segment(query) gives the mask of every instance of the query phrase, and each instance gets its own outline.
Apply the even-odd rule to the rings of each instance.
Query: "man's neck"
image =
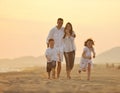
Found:
[[[61,28],[62,27],[56,26],[59,31]]]
[[[55,47],[50,47],[51,49]]]

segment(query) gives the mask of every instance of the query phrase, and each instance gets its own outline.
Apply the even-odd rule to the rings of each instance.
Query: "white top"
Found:
[[[90,53],[94,52],[94,48],[89,48],[85,46],[83,50],[83,52],[87,53],[84,55],[87,57],[91,57],[93,55]],[[88,63],[93,61],[90,59],[86,59],[82,57],[81,61],[84,62],[88,62]]]
[[[75,44],[74,41],[74,37],[70,36],[71,37],[66,37],[63,39],[64,47],[64,52],[70,52],[74,50],[76,50]]]
[[[55,25],[55,27],[51,29],[48,35],[47,40],[47,44],[48,42],[48,40],[52,38],[52,40],[53,38],[55,42],[54,47],[56,48],[61,52],[63,52],[63,39],[62,41],[64,34],[64,28],[63,27],[60,29],[58,29]]]
[[[47,56],[50,58],[50,61],[47,62],[56,61],[57,61],[58,57],[57,49],[55,48],[47,48],[45,54]]]

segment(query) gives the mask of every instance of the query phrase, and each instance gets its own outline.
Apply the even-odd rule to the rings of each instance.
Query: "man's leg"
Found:
[[[57,67],[57,78],[59,78],[61,70],[61,62],[58,62]]]

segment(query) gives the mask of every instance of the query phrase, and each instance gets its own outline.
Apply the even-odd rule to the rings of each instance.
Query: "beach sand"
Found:
[[[91,80],[89,81],[87,81],[87,73],[84,72],[80,74],[78,73],[79,65],[75,65],[73,71],[72,69],[71,77],[72,77],[71,79],[67,79],[66,77],[65,66],[62,66],[62,70],[61,74],[60,79],[50,79],[52,80],[47,79],[47,75],[46,70],[44,67],[38,67],[30,68],[26,70],[21,72],[17,72],[1,73],[0,76],[0,93],[120,93],[120,69],[114,68],[106,68],[105,66],[101,65],[95,65],[91,73]],[[81,80],[80,78],[81,76]]]

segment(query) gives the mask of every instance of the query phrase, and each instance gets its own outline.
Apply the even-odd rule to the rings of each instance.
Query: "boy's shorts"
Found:
[[[46,67],[47,72],[49,72],[53,69],[51,68],[55,68],[56,66],[56,61],[51,61],[53,62],[48,62],[47,65],[47,69]]]

